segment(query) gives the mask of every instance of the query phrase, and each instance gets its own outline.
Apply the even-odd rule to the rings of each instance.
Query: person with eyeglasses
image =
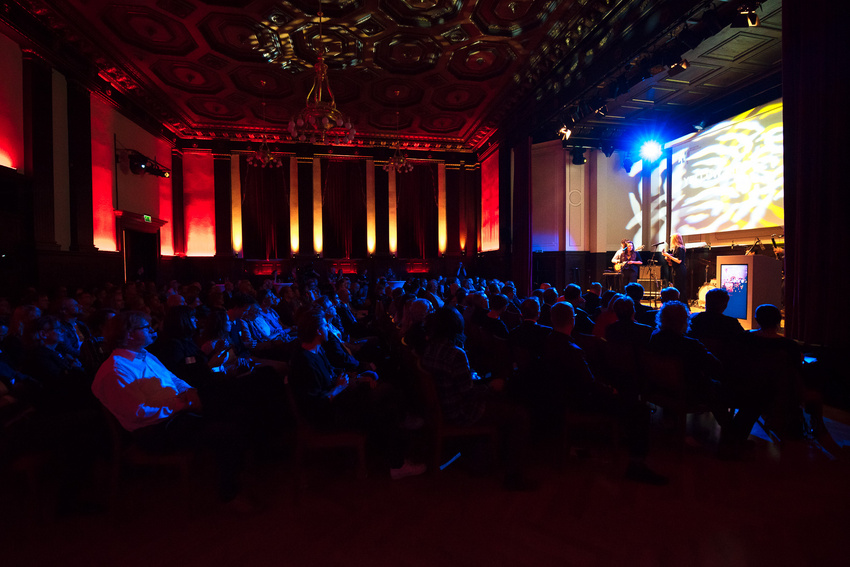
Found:
[[[107,346],[113,349],[109,358],[102,364],[95,377],[92,386],[93,393],[140,445],[146,448],[161,451],[181,449],[210,449],[216,454],[220,475],[219,497],[224,503],[234,500],[238,493],[237,477],[242,465],[245,434],[237,424],[204,415],[202,401],[198,391],[166,368],[160,360],[145,349],[157,339],[148,314],[138,311],[120,312],[106,324]]]

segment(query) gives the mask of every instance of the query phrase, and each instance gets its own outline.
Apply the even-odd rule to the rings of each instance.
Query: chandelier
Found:
[[[356,132],[350,121],[337,109],[334,97],[328,79],[328,68],[324,61],[325,48],[322,31],[322,3],[320,0],[318,13],[319,21],[319,47],[316,62],[313,67],[315,75],[312,86],[307,96],[306,106],[289,121],[288,132],[294,140],[314,144],[350,144],[353,140]]]
[[[413,166],[406,153],[401,149],[400,126],[400,115],[397,107],[396,114],[396,140],[393,146],[394,150],[393,154],[383,167],[384,171],[388,172],[405,173],[412,171]],[[399,91],[395,91],[396,98],[399,96]]]
[[[247,157],[247,163],[255,167],[277,167],[279,168],[283,166],[282,160],[277,156],[272,153],[265,139],[265,135],[259,148],[259,149]]]
[[[257,151],[248,156],[247,160],[248,164],[257,167],[282,167],[283,163],[281,159],[273,154],[270,149],[267,142],[265,133],[263,132],[261,144]],[[261,116],[264,124],[266,120],[266,111],[265,113],[266,103],[264,97],[261,103],[262,107]],[[260,80],[261,89],[265,89],[266,84],[266,80]]]

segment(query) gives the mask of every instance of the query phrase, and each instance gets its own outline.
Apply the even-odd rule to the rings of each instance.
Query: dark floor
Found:
[[[286,457],[255,465],[248,479],[251,496],[262,501],[265,509],[248,515],[212,505],[205,475],[199,474],[190,507],[177,489],[177,478],[161,472],[129,471],[123,489],[119,512],[39,518],[24,489],[8,478],[0,501],[2,565],[13,566],[176,566],[187,567],[276,565],[531,566],[702,566],[706,567],[848,565],[847,538],[850,521],[850,461],[840,449],[836,459],[814,440],[774,444],[755,427],[756,451],[741,463],[716,460],[714,421],[707,417],[691,424],[702,445],[690,444],[681,452],[671,437],[656,426],[651,465],[671,478],[670,486],[658,488],[623,480],[624,457],[615,462],[609,449],[593,449],[589,458],[566,457],[551,445],[536,448],[530,469],[541,488],[531,493],[502,492],[498,477],[473,473],[467,453],[440,474],[394,481],[377,469],[366,481],[352,480],[353,463],[344,455],[326,457],[310,469],[312,477],[304,491],[294,491],[291,461]],[[833,410],[827,425],[840,446],[850,443],[850,415]]]

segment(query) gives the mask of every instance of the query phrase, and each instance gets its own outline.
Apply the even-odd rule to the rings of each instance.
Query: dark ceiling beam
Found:
[[[521,139],[529,135],[538,141],[555,139],[562,113],[568,108],[592,97],[601,97],[602,101],[612,100],[598,88],[607,80],[622,74],[636,59],[658,53],[675,39],[674,32],[687,22],[694,23],[694,18],[710,8],[717,10],[725,26],[731,21],[731,17],[746,0],[734,0],[715,6],[708,2],[694,2],[690,0],[667,0],[652,4],[650,9],[643,3],[622,2],[605,17],[609,24],[600,26],[591,31],[553,71],[541,81],[540,86],[518,106],[519,111],[501,126],[511,138]],[[629,22],[622,31],[625,38],[606,37],[615,25],[617,19]],[[617,142],[617,140],[589,138],[588,148]],[[587,64],[585,56],[589,49],[593,51],[592,61]],[[566,86],[553,87],[567,82]],[[547,89],[542,95],[539,89]]]

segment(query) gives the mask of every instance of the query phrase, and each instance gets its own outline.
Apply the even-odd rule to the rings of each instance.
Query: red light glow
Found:
[[[24,165],[23,132],[23,96],[20,79],[22,75],[22,59],[21,48],[13,41],[0,33],[0,73],[5,78],[12,78],[18,80],[5,80],[0,83],[0,106],[3,110],[0,114],[0,166],[16,169],[22,169]]]
[[[184,202],[186,237],[186,256],[212,256],[216,254],[215,239],[215,209],[213,156],[209,153],[188,153],[184,154],[183,166],[184,170]]]
[[[113,138],[114,124],[114,118],[113,109],[95,97],[91,97],[92,189],[93,213],[93,240],[96,247],[103,251],[117,251],[116,232],[113,197],[113,186],[115,171],[115,154]]]
[[[482,162],[481,171],[481,252],[499,250],[499,175],[498,152],[494,152]]]

